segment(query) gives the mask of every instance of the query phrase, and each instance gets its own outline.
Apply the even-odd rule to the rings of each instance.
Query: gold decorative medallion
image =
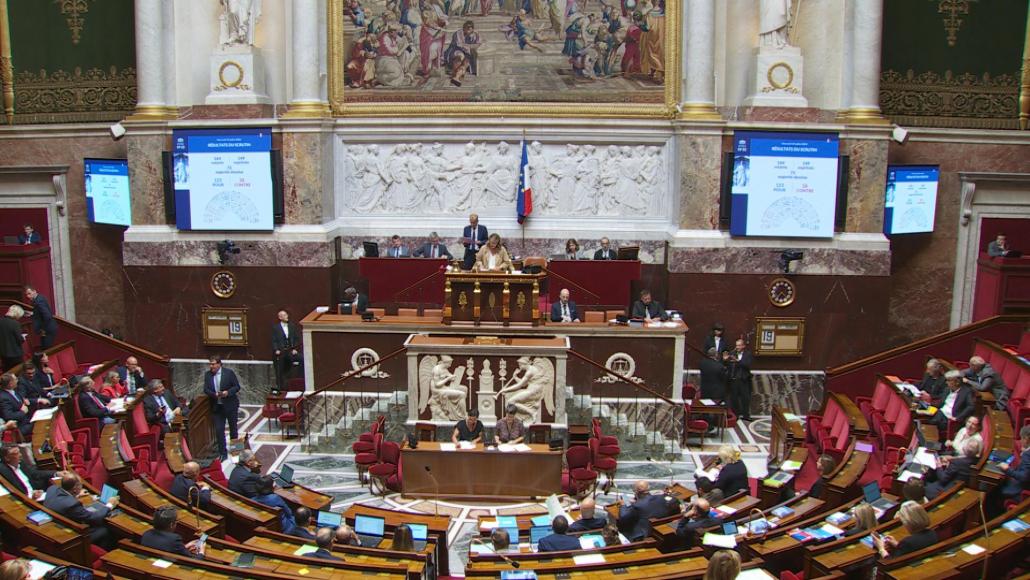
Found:
[[[768,296],[770,301],[774,306],[781,307],[786,307],[793,303],[796,297],[796,288],[793,282],[786,278],[777,278],[769,285]]]
[[[234,274],[229,271],[219,271],[213,275],[210,282],[211,290],[217,297],[225,299],[231,297],[237,289],[237,282]]]
[[[795,74],[791,66],[788,63],[780,61],[770,66],[767,71],[767,80],[770,86],[775,90],[783,90],[788,92],[797,93],[797,89],[792,86]]]
[[[219,67],[218,76],[220,84],[214,90],[225,90],[235,88],[239,88],[243,90],[250,90],[249,86],[243,84],[245,74],[242,65],[234,61],[226,61]],[[233,78],[227,78],[226,71],[230,68],[234,68],[236,72]]]
[[[520,291],[517,296],[516,301],[517,310],[521,311],[525,309],[527,301],[524,291]]]
[[[488,303],[490,308],[494,308],[496,305],[496,295],[493,291],[488,294]]]
[[[459,295],[458,300],[459,309],[463,311],[467,308],[468,304],[468,298],[466,292],[462,291]]]

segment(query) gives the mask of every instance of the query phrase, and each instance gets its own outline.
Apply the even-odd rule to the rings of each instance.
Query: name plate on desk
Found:
[[[247,308],[203,308],[201,315],[203,334],[203,343],[207,345],[228,346],[248,346],[247,325]]]

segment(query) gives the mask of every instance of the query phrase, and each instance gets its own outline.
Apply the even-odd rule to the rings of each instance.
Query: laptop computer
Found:
[[[940,451],[942,448],[942,444],[938,441],[928,441],[921,429],[922,425],[920,421],[916,421],[916,425],[915,432],[918,443],[920,447],[923,447],[930,451]]]
[[[535,550],[541,539],[553,533],[551,526],[532,526],[530,530],[530,543],[534,550]]]
[[[316,527],[320,528],[325,527],[329,527],[336,528],[342,525],[343,519],[342,514],[328,511],[317,511]]]
[[[354,529],[362,547],[378,547],[383,540],[385,529],[385,518],[363,515],[356,515]]]
[[[428,541],[428,527],[426,524],[412,523],[405,523],[411,530],[415,550],[420,552],[425,549]]]
[[[4,245],[18,245],[18,236],[3,236],[3,241]]]
[[[886,511],[894,507],[896,504],[882,497],[880,488],[878,482],[874,480],[863,486],[863,493],[866,502],[870,504],[873,508]]]
[[[282,488],[290,488],[296,485],[291,481],[295,470],[290,466],[284,464],[278,473],[273,473],[272,476],[274,482]]]

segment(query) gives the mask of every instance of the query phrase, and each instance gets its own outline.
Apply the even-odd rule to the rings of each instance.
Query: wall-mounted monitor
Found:
[[[730,234],[736,236],[826,238],[833,237],[838,194],[839,142],[837,134],[821,133],[737,132],[734,136],[733,164],[730,175],[731,189]]]
[[[889,235],[932,232],[934,227],[936,202],[939,179],[939,166],[899,165],[888,165],[885,192],[884,233]]]
[[[131,199],[128,164],[126,159],[102,159],[86,158],[84,162],[84,185],[88,220],[92,223],[131,226]]]
[[[171,153],[171,177],[174,194],[175,218],[177,228],[183,230],[212,231],[271,231],[275,226],[276,198],[281,198],[281,179],[274,160],[271,129],[266,127],[237,129],[194,129],[173,131],[173,145]]]

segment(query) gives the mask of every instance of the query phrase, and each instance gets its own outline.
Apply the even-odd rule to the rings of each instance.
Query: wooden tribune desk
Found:
[[[547,445],[530,444],[531,452],[503,452],[485,449],[481,443],[471,450],[441,451],[439,442],[420,442],[417,449],[403,448],[401,458],[404,474],[402,495],[409,497],[472,498],[488,500],[546,496],[561,492],[562,452],[550,451]]]
[[[450,272],[445,274],[444,303],[443,320],[445,324],[460,322],[479,324],[484,323],[495,323],[507,326],[512,322],[537,325],[540,319],[539,304],[540,281],[545,278],[545,274],[512,274],[493,272]]]

